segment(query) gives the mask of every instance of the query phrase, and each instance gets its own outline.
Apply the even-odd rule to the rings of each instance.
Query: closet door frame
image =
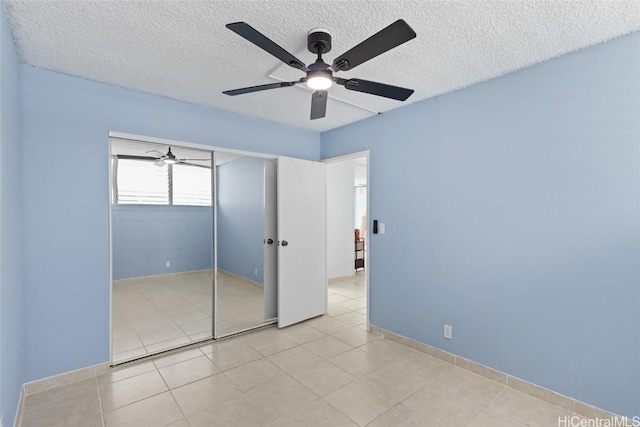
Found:
[[[212,145],[208,145],[183,141],[127,133],[115,131],[109,131],[106,140],[108,154],[107,158],[108,174],[109,178],[107,183],[108,187],[108,228],[109,264],[109,365],[113,366],[133,361],[147,359],[155,355],[149,355],[127,361],[114,363],[113,354],[113,246],[112,197],[111,144],[111,139],[117,139],[130,140],[143,143],[149,143],[202,150],[211,152],[212,158],[212,165],[215,166],[215,153],[225,153],[269,159],[278,159],[276,155],[233,149]],[[212,338],[202,340],[202,342],[240,333],[277,322],[273,319],[262,324],[226,335],[216,336],[216,322],[217,312],[216,308],[217,293],[216,272],[214,269],[212,284],[213,288],[212,315]],[[215,188],[215,170],[212,166],[212,218],[213,222],[212,245],[212,267],[217,269],[216,219],[215,212],[215,200],[216,195]],[[191,343],[184,346],[187,347],[197,343]]]
[[[211,151],[211,194],[212,216],[212,232],[211,236],[212,240],[212,299],[211,303],[212,305],[212,330],[211,338],[215,339],[217,335],[217,286],[217,211],[216,207],[217,203],[217,193],[216,188],[217,182],[216,155],[216,151]]]

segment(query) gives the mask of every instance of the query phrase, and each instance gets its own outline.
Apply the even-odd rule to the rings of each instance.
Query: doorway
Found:
[[[368,324],[368,271],[369,251],[368,182],[369,172],[368,151],[324,160],[327,164],[327,244],[328,250],[327,267],[328,287],[328,315],[347,324],[366,329]]]

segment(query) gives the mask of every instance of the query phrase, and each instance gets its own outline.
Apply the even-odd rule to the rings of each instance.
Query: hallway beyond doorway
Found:
[[[361,271],[356,273],[353,277],[336,279],[329,280],[328,291],[328,310],[327,315],[341,321],[354,326],[362,326],[366,331],[367,306],[366,271]]]

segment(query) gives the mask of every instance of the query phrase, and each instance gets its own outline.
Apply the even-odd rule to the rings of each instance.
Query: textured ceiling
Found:
[[[640,1],[481,1],[340,1],[336,0],[240,1],[28,1],[5,1],[21,58],[28,64],[90,79],[317,131],[329,130],[364,118],[514,71],[541,61],[640,29]],[[333,49],[324,59],[329,63],[337,56],[399,18],[405,19],[417,33],[417,38],[352,70],[337,75],[344,78],[357,77],[415,89],[415,93],[404,103],[346,90],[342,87],[331,88],[326,118],[309,121],[311,92],[301,87],[291,87],[232,97],[221,94],[225,90],[298,78],[304,74],[279,63],[276,59],[224,27],[229,22],[245,21],[305,62],[313,62],[314,56],[306,50],[306,33],[314,27],[327,27],[333,35]]]

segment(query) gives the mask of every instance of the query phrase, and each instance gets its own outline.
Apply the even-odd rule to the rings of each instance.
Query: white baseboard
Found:
[[[580,416],[592,419],[609,419],[616,418],[622,420],[624,416],[617,415],[545,388],[486,366],[434,347],[411,339],[384,329],[368,324],[369,331],[382,337],[422,352],[463,369],[467,370],[513,389],[540,399]]]
[[[26,383],[23,386],[23,395],[27,396],[44,391],[102,375],[110,371],[110,363],[104,363],[60,374]]]
[[[355,277],[355,273],[349,275],[336,277],[328,278],[329,283],[330,282],[335,281],[349,280],[354,278]]]
[[[156,275],[142,276],[130,278],[120,279],[113,279],[113,282],[122,282],[138,280],[145,279],[151,279],[151,280],[162,277],[166,278],[168,276],[195,275],[196,274],[211,273],[212,269],[206,269],[204,270],[197,270],[180,272],[176,272],[160,274]]]
[[[250,285],[251,284],[260,288],[264,287],[263,283],[258,282],[240,275],[233,273],[230,272],[219,267],[218,266],[218,270],[226,274],[245,281],[250,282]]]

